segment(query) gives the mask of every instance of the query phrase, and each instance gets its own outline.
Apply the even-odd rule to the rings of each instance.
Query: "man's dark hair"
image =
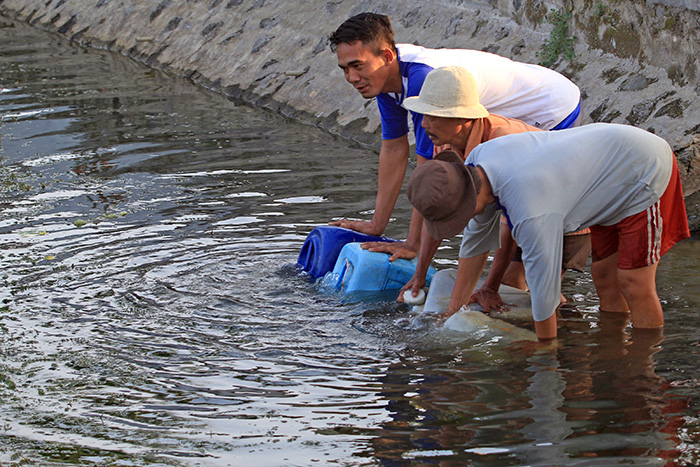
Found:
[[[359,41],[368,46],[378,56],[386,43],[394,50],[396,50],[394,38],[394,32],[388,16],[369,12],[363,12],[348,19],[340,25],[336,31],[331,34],[329,38],[331,51],[335,52],[339,44],[343,43],[352,44]]]

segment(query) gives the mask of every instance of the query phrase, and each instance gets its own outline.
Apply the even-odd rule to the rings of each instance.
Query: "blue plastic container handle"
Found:
[[[307,237],[301,249],[296,265],[306,272],[315,280],[332,270],[335,264],[341,250],[347,243],[360,242],[380,241],[393,242],[398,240],[385,237],[372,236],[336,226],[324,225],[315,228]]]
[[[385,253],[373,252],[362,249],[360,243],[349,243],[342,248],[332,271],[329,275],[328,280],[338,291],[347,294],[366,292],[375,292],[389,290],[399,290],[410,280],[414,273],[417,265],[417,259],[410,260],[400,259],[389,261],[389,255]],[[431,279],[436,270],[431,266],[428,271],[425,285],[429,286]]]

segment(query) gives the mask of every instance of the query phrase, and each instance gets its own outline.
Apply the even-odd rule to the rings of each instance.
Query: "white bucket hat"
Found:
[[[408,110],[418,113],[441,117],[463,118],[472,119],[487,117],[490,113],[480,102],[475,80],[471,73],[463,67],[457,66],[449,66],[435,69],[428,73],[418,96],[410,97],[404,100],[404,105]]]

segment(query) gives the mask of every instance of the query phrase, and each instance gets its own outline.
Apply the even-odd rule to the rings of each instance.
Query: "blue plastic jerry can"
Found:
[[[339,227],[327,225],[315,227],[307,237],[301,249],[297,262],[297,266],[307,272],[314,280],[325,275],[333,269],[341,249],[348,243],[353,242],[383,241],[390,242],[397,241],[390,238],[373,236],[361,233],[351,230]]]
[[[389,254],[371,251],[362,249],[360,243],[348,243],[341,250],[332,272],[328,277],[336,289],[344,293],[369,292],[388,290],[397,290],[403,287],[413,276],[417,263],[417,259],[412,260],[400,259],[389,261]],[[430,284],[433,274],[437,271],[431,266],[426,277],[426,287]]]

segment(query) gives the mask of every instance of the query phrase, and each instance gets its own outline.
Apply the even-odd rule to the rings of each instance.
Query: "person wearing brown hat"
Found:
[[[638,128],[616,124],[597,123],[558,132],[529,132],[505,136],[480,144],[467,156],[466,165],[456,153],[448,151],[436,155],[434,160],[417,167],[409,181],[407,189],[410,202],[424,216],[424,227],[433,239],[427,254],[434,253],[441,240],[463,232],[457,278],[444,319],[459,310],[469,299],[486,262],[489,251],[499,245],[500,213],[507,217],[515,239],[523,250],[523,260],[530,289],[536,336],[543,341],[557,336],[556,316],[561,288],[560,269],[564,233],[591,226],[593,253],[592,274],[602,312],[630,312],[634,328],[659,329],[664,325],[663,312],[656,290],[655,275],[660,257],[677,242],[690,236],[678,168],[671,147],[661,138]],[[425,271],[420,264],[409,286],[415,291],[424,285]]]
[[[423,114],[422,126],[436,147],[448,147],[464,157],[468,154],[479,144],[505,135],[540,130],[519,120],[507,118],[489,113],[479,101],[475,79],[469,71],[459,66],[448,66],[432,70],[426,77],[425,82],[418,96],[405,99],[405,106],[412,111]],[[503,283],[523,290],[527,290],[522,263],[517,261],[510,263],[516,248],[507,223],[503,223],[501,229],[502,247],[497,250],[488,277],[480,289],[474,293],[473,300],[480,304],[485,311],[496,309],[504,310],[508,308],[498,293],[499,285]],[[569,266],[582,271],[590,251],[589,236],[578,236],[572,240],[567,239],[567,247],[564,251],[573,251],[577,255],[565,254],[563,270]],[[380,251],[396,254],[401,245],[377,242],[370,242],[364,245],[372,251]],[[425,255],[421,255],[420,261],[431,261]],[[574,244],[579,248],[572,248]]]
[[[474,75],[477,82],[481,104],[493,113],[519,119],[544,130],[566,128],[575,123],[580,113],[580,91],[576,85],[556,71],[536,65],[516,61],[483,51],[464,49],[432,49],[409,44],[396,44],[391,23],[387,16],[369,12],[364,12],[347,19],[329,37],[331,50],[336,53],[338,65],[348,82],[366,99],[376,98],[381,118],[382,142],[379,158],[378,186],[373,215],[371,221],[340,219],[330,223],[373,235],[381,235],[385,231],[401,189],[410,156],[409,134],[409,117],[412,121],[416,144],[417,163],[420,164],[433,157],[433,144],[421,126],[422,114],[408,111],[404,105],[405,98],[418,95],[428,73],[435,68],[450,65],[463,65]],[[422,220],[414,210],[402,257],[414,257],[420,240]]]

